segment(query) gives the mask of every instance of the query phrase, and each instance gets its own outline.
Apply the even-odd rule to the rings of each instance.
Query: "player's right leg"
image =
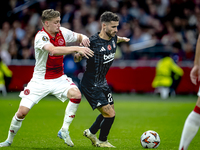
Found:
[[[69,100],[68,104],[66,108],[65,113],[63,124],[61,128],[58,133],[58,137],[59,137],[64,140],[67,145],[73,147],[74,145],[74,143],[73,143],[69,134],[69,127],[75,117],[78,107],[81,101],[81,93],[79,89],[76,87],[75,86],[71,87],[68,91],[67,89],[66,92],[64,92]]]
[[[115,118],[115,115],[114,104],[111,105],[109,104],[101,107],[96,108],[102,113],[100,114],[102,114],[104,118],[101,123],[100,128],[101,128],[99,136],[99,147],[116,147],[114,146],[107,141],[107,138],[113,123]]]
[[[180,142],[179,146],[179,150],[187,150],[189,145],[195,136],[199,129],[200,125],[200,98],[199,96],[197,103],[197,104],[194,109],[189,115],[186,120],[184,126],[182,133]]]
[[[19,108],[17,112],[12,119],[8,133],[8,137],[7,138],[4,142],[0,143],[0,147],[6,147],[11,145],[15,136],[20,128],[21,128],[22,122],[27,114],[28,114],[29,111],[34,104],[34,103],[27,99],[23,98],[20,103],[20,104]]]

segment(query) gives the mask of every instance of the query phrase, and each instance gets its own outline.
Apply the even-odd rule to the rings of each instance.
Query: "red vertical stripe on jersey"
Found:
[[[46,64],[46,68],[45,79],[52,79],[57,78],[63,75],[64,74],[63,61],[63,55],[57,56],[52,56],[49,54],[48,53],[48,58]],[[52,37],[49,33],[44,30],[44,27],[42,30],[46,32],[48,35],[50,39],[50,42],[55,46],[65,46],[65,41],[63,36],[61,32],[57,33],[55,37]]]

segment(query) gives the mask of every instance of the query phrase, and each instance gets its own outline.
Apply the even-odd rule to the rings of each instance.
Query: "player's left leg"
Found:
[[[63,139],[64,139],[65,143],[70,146],[73,147],[74,145],[69,135],[69,127],[72,122],[74,118],[80,102],[81,100],[81,93],[77,87],[73,87],[68,90],[67,95],[68,99],[70,99],[66,108],[65,113],[63,124],[61,129],[58,133],[58,136]]]
[[[181,137],[179,148],[179,150],[187,150],[189,145],[190,144],[192,140],[195,136],[199,129],[200,125],[200,97],[198,97],[198,100],[196,105],[194,109],[189,115],[186,120],[184,126]]]

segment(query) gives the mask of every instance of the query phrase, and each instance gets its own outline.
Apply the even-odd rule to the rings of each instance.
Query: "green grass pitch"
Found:
[[[188,115],[193,109],[195,105],[197,97],[196,95],[179,95],[174,98],[170,98],[165,100],[160,99],[158,96],[150,94],[113,94],[115,102],[116,117],[108,138],[109,142],[116,146],[116,149],[123,150],[144,150],[140,144],[140,137],[142,133],[148,130],[153,130],[157,131],[161,139],[161,143],[157,150],[178,150],[179,143],[181,134],[185,120]],[[70,127],[70,135],[75,145],[72,149],[63,143],[65,142],[57,137],[57,133],[61,126],[63,121],[65,108],[66,108],[67,102],[63,103],[52,96],[47,96],[31,109],[31,110],[23,122],[21,128],[18,132],[11,147],[2,148],[0,149],[13,150],[62,150],[67,149],[80,150],[109,149],[107,148],[96,148],[92,146],[90,141],[83,136],[83,131],[89,127],[93,122],[98,114],[99,114],[97,110],[93,111],[84,97],[81,102],[75,118]],[[19,93],[9,93],[7,97],[0,96],[0,141],[4,141],[7,137],[10,122],[19,105],[20,99],[18,96]],[[200,144],[199,139],[200,135],[199,131],[189,147],[189,150],[199,150]]]

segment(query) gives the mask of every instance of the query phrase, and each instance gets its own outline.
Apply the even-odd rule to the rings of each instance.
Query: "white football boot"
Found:
[[[91,133],[89,129],[87,129],[83,132],[83,136],[84,136],[90,139],[92,143],[93,146],[98,147],[99,147],[99,141],[96,136],[96,135]]]
[[[74,144],[71,139],[69,133],[69,131],[64,132],[60,131],[62,130],[60,129],[57,136],[61,139],[63,139],[68,146],[73,147],[74,145]]]
[[[11,143],[9,141],[5,141],[1,143],[0,142],[0,147],[6,147],[11,146]]]
[[[99,139],[99,146],[97,147],[108,147],[117,148],[111,144],[107,141],[100,141]]]

